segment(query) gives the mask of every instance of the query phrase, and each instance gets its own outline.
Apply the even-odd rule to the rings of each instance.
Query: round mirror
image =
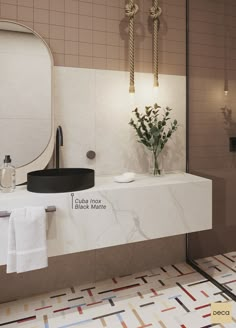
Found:
[[[20,24],[7,21],[0,21],[0,97],[1,101],[0,106],[0,164],[6,155],[10,155],[12,159],[12,164],[17,168],[16,173],[17,184],[25,182],[26,178],[27,172],[34,170],[45,168],[49,161],[53,151],[53,141],[52,78],[53,61],[51,52],[47,45],[41,37],[30,29]]]

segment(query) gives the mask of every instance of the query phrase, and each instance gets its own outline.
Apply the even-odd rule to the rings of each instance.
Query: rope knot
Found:
[[[128,18],[133,18],[137,13],[139,9],[138,5],[136,4],[132,4],[128,3],[130,4],[126,4],[125,9],[126,16],[130,17]]]
[[[157,6],[152,6],[154,7],[151,7],[150,11],[150,15],[153,20],[159,19],[157,18],[162,14],[162,10],[161,8]]]

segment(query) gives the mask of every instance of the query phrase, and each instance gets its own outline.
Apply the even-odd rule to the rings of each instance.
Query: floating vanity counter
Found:
[[[39,194],[27,192],[26,187],[18,187],[14,193],[8,194],[0,194],[0,210],[10,210],[14,208],[28,206],[56,206],[56,212],[48,214],[48,238],[49,256],[53,256],[124,244],[129,243],[205,230],[212,228],[212,187],[211,180],[184,173],[167,174],[163,177],[154,177],[142,175],[137,176],[137,180],[127,184],[114,183],[112,177],[97,177],[95,188],[72,193],[52,194]],[[6,264],[7,233],[9,218],[0,218],[0,264]]]

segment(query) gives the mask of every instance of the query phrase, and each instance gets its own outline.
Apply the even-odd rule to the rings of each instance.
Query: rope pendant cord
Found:
[[[135,62],[135,49],[134,30],[134,18],[137,13],[139,9],[137,4],[134,4],[134,0],[130,0],[128,4],[126,4],[125,9],[126,16],[129,17],[129,55],[130,75],[130,84],[129,91],[130,93],[134,93],[135,91],[134,74]]]
[[[160,7],[158,6],[159,2],[158,0],[153,0],[153,5],[150,10],[150,15],[153,20],[153,50],[154,70],[154,87],[158,87],[159,85],[159,81],[158,77],[159,73],[159,64],[158,66],[159,58],[158,54],[159,52],[159,44],[158,40],[159,34],[159,18],[162,13],[162,11]]]

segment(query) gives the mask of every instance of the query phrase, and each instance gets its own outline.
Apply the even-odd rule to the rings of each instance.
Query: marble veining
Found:
[[[65,167],[85,167],[94,168],[99,175],[110,174],[121,174],[122,170],[143,173],[148,171],[148,157],[143,147],[137,142],[135,133],[128,124],[131,117],[131,111],[137,106],[142,110],[148,105],[153,105],[156,100],[153,94],[153,75],[149,73],[137,73],[135,78],[136,92],[134,101],[131,105],[130,97],[127,86],[129,82],[129,73],[122,71],[59,67],[55,67],[54,71],[55,83],[54,89],[55,93],[54,101],[56,110],[55,117],[55,126],[62,125],[65,137],[62,152],[62,162]],[[158,95],[158,102],[160,106],[173,108],[175,117],[179,124],[179,129],[163,150],[165,170],[179,170],[184,171],[186,167],[186,76],[159,74],[160,84]],[[98,156],[92,161],[87,159],[85,155],[89,149],[95,150]]]

